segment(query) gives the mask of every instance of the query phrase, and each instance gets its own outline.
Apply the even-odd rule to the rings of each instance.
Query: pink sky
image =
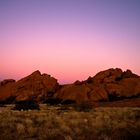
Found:
[[[118,67],[124,69],[122,70],[130,69],[135,73],[140,74],[140,54],[139,56],[140,48],[140,4],[135,1],[136,0],[123,4],[118,1],[114,3],[104,5],[103,1],[98,2],[89,0],[82,0],[80,4],[78,0],[74,4],[74,1],[67,3],[63,0],[60,0],[60,3],[54,0],[51,2],[49,1],[42,3],[30,1],[28,4],[26,0],[23,2],[18,2],[17,0],[13,0],[13,4],[9,1],[3,2],[0,1],[0,14],[0,18],[2,19],[2,23],[0,23],[0,65],[0,80],[8,78],[20,79],[21,78],[28,75],[34,71],[39,70],[43,73],[49,74],[58,79],[59,83],[71,83],[78,79],[83,80],[89,76],[93,76],[98,72],[105,69]]]

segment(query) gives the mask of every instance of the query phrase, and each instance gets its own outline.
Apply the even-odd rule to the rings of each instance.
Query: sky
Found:
[[[135,73],[140,74],[140,0],[0,0],[0,80],[11,78],[18,80],[30,74],[35,70],[39,70],[43,73],[46,73],[58,79],[59,83],[71,83],[77,80],[86,80],[89,76],[93,76],[99,71],[117,67],[123,70],[130,69]]]

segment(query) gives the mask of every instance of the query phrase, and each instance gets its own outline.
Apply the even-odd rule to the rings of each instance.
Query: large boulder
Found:
[[[120,68],[117,68],[115,69],[112,68],[104,71],[102,71],[96,74],[93,78],[93,83],[95,84],[110,83],[116,83],[117,81],[121,81],[122,79],[129,78],[139,78],[139,76],[135,74],[134,74],[129,70],[123,72]]]
[[[105,95],[101,97],[106,97],[107,95],[109,100],[110,98],[108,97],[112,97],[114,98],[113,100],[120,98],[128,98],[135,97],[140,95],[140,77],[138,75],[134,74],[129,70],[123,72],[121,69],[115,68],[117,69],[109,69],[105,71],[100,72],[92,78],[92,82],[89,84],[88,85],[89,87],[93,87],[93,92],[96,88],[97,89],[99,90],[94,94],[99,93],[101,94],[99,95]],[[94,96],[93,97],[94,99]]]
[[[99,101],[109,101],[108,95],[107,91],[103,88],[105,87],[100,86],[96,86],[90,91],[92,92],[88,93],[89,102],[90,101],[96,102]]]
[[[128,98],[138,96],[136,95],[140,95],[140,78],[125,78],[127,79],[123,79],[117,83],[114,83],[106,84],[106,89],[109,95],[112,95],[118,97],[124,97]]]
[[[58,87],[58,83],[56,79],[50,76],[51,75],[44,74],[40,75],[42,74],[38,71],[33,72],[31,75],[30,75],[22,79],[15,83],[15,88],[14,86],[13,93],[11,94],[16,95],[17,98],[15,99],[18,101],[22,100],[33,99],[39,101],[44,100],[48,97],[53,95],[56,91]]]
[[[15,83],[15,80],[11,79],[7,79],[0,82],[0,101],[4,101],[10,97],[11,96],[11,92],[13,87]]]
[[[93,83],[95,84],[110,83],[114,82],[116,80],[114,79],[119,79],[121,77],[122,73],[123,73],[121,69],[117,68],[115,69],[111,68],[113,69],[107,69],[109,70],[102,71],[96,74],[93,78]]]
[[[84,84],[77,84],[77,82],[74,84],[66,85],[64,86],[59,90],[58,91],[55,95],[55,98],[58,98],[64,100],[69,100],[78,102],[87,101],[88,101],[88,93],[90,92],[90,88],[89,88]],[[78,83],[80,83],[79,81]]]
[[[37,70],[30,75],[12,84],[11,85],[11,81],[9,84],[3,85],[4,82],[2,82],[2,88],[0,86],[0,97],[2,97],[3,97],[3,100],[10,96],[12,96],[16,98],[16,101],[29,100],[31,99],[36,100],[39,102],[46,99],[47,98],[53,96],[53,95],[56,91],[59,86],[59,85],[56,79],[52,77],[51,76],[46,74],[42,74]],[[4,95],[7,94],[7,96],[1,96]],[[2,98],[0,98],[1,100]]]
[[[91,102],[94,101],[92,102],[102,101],[106,101],[110,100],[108,98],[108,94],[105,89],[101,86],[94,86],[90,87],[90,86],[86,84],[81,82],[82,83],[78,82],[78,83],[76,82],[73,84],[63,86],[60,90],[58,90],[54,96],[56,99],[60,99],[65,101],[66,100],[70,100],[74,101],[78,103],[79,102],[83,102],[87,101]]]
[[[131,98],[138,96],[140,93],[140,78],[138,75],[134,74],[129,70],[128,70],[124,72],[120,69],[119,68],[113,69],[113,68],[97,73],[94,77],[90,77],[86,80],[81,82],[77,80],[74,84],[66,85],[64,86],[59,90],[57,92],[54,96],[56,98],[58,98],[62,100],[72,100],[77,102],[86,101],[94,102],[105,101],[109,101],[116,100],[124,98]]]

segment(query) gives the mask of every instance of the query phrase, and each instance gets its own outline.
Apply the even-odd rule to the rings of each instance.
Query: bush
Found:
[[[28,101],[20,101],[16,102],[15,107],[14,106],[13,110],[30,110],[28,109],[35,110],[40,110],[39,106],[35,101],[31,100],[26,100]]]
[[[86,112],[88,112],[93,109],[93,107],[91,103],[89,102],[82,102],[74,105],[75,110],[81,112],[81,111]]]
[[[0,102],[0,107],[5,107],[5,104],[1,103]]]
[[[60,103],[63,105],[67,105],[74,104],[77,102],[73,100],[64,100]]]
[[[52,97],[51,99],[47,99],[44,103],[46,103],[48,105],[56,105],[60,104],[62,100],[58,98],[54,98],[54,100]]]

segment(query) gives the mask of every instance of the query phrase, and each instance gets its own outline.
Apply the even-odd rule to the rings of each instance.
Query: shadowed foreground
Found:
[[[94,108],[87,112],[80,112],[76,111],[73,107],[67,106],[49,106],[41,104],[40,106],[40,110],[34,110],[22,111],[12,110],[13,105],[7,105],[4,107],[0,107],[0,140],[11,140],[15,139],[20,140],[59,140],[113,140],[132,140],[130,139],[136,140],[140,139],[140,108],[132,108],[126,107],[122,108],[118,107],[102,107]]]

